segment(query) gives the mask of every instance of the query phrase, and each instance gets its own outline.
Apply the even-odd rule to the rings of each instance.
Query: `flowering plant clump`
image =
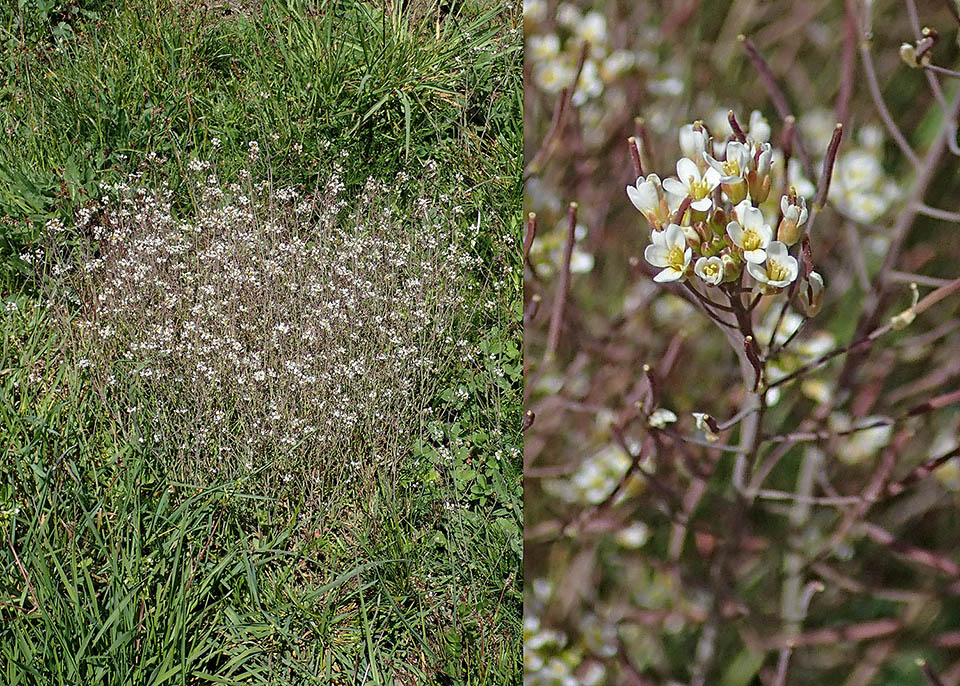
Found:
[[[101,201],[81,212],[77,223],[96,240],[96,252],[75,268],[63,262],[55,266],[79,309],[73,323],[79,357],[89,361],[93,383],[109,404],[130,417],[140,442],[152,444],[179,478],[201,483],[228,478],[251,479],[276,495],[295,488],[315,499],[366,483],[375,470],[391,470],[416,436],[448,354],[443,352],[465,308],[476,258],[458,246],[448,210],[433,200],[419,202],[416,221],[402,220],[392,212],[390,186],[370,180],[354,212],[348,211],[343,184],[335,171],[315,194],[255,181],[245,171],[235,183],[221,182],[208,162],[190,162],[196,208],[181,216],[172,207],[170,189],[147,187],[139,176],[105,187]]]

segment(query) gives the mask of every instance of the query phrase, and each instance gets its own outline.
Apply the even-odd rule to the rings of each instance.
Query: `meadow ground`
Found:
[[[5,5],[0,14],[4,84],[0,99],[0,285],[3,295],[0,373],[0,525],[0,682],[7,684],[507,684],[520,682],[521,558],[520,162],[522,154],[522,65],[519,6],[477,3],[247,2],[40,0]]]

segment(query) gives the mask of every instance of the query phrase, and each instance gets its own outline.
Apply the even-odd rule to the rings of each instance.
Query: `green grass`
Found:
[[[522,147],[522,81],[518,14],[467,1],[450,15],[429,4],[388,11],[360,2],[237,2],[238,12],[193,10],[174,0],[84,1],[23,0],[0,8],[0,292],[20,310],[0,313],[0,442],[7,454],[0,473],[0,682],[7,684],[520,684],[521,556],[519,167]],[[338,162],[352,188],[369,176],[388,179],[433,158],[440,169],[437,195],[467,189],[462,225],[480,227],[469,247],[484,257],[489,271],[477,275],[478,307],[462,334],[479,352],[469,360],[452,360],[432,408],[432,420],[395,481],[382,479],[370,500],[321,513],[298,511],[296,504],[271,502],[239,483],[203,488],[171,482],[114,411],[88,389],[86,371],[66,355],[61,324],[41,304],[32,267],[18,255],[37,246],[44,222],[57,217],[69,227],[74,212],[99,194],[98,184],[119,179],[151,152],[168,159],[158,180],[170,180],[179,206],[190,206],[181,171],[189,158],[209,156],[214,136],[223,141],[217,164],[225,178],[244,165],[249,140],[258,140],[275,184],[311,187]],[[83,247],[89,238],[68,231],[65,242]],[[295,145],[309,162],[293,164]]]

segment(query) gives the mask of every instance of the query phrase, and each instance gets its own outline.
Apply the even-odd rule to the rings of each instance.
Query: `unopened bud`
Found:
[[[822,277],[818,272],[812,271],[807,279],[805,284],[801,283],[797,289],[795,306],[807,317],[812,317],[819,313],[822,307],[824,287],[824,282]]]
[[[729,254],[724,254],[720,256],[723,263],[724,277],[724,282],[732,282],[740,279],[743,267],[742,263]]]

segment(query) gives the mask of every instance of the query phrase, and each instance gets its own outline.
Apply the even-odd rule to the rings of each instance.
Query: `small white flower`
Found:
[[[793,282],[798,277],[798,261],[789,254],[787,247],[784,243],[777,241],[771,241],[766,249],[766,259],[763,265],[751,262],[747,263],[747,270],[752,277],[759,282],[775,288],[782,288]]]
[[[558,55],[560,48],[560,41],[557,35],[552,33],[545,35],[534,35],[529,38],[527,42],[526,54],[534,61],[539,62],[544,61]]]
[[[623,548],[636,549],[642,547],[649,540],[650,532],[649,528],[644,522],[637,522],[619,531],[616,536],[617,541]]]
[[[734,140],[726,146],[726,161],[719,161],[707,152],[703,152],[703,157],[710,167],[718,172],[721,183],[727,184],[741,182],[749,170],[751,159],[751,152],[749,146]]]
[[[765,143],[769,141],[771,133],[771,128],[769,123],[759,110],[754,110],[751,114],[749,123],[748,132],[751,139],[757,143]]]
[[[641,212],[653,227],[659,228],[664,220],[660,197],[661,182],[657,174],[650,174],[646,178],[638,177],[635,185],[628,185],[625,190],[631,202],[637,210]]]
[[[701,257],[696,261],[694,269],[695,273],[705,282],[714,286],[718,285],[723,281],[724,275],[724,267],[722,259],[716,256],[710,257]]]
[[[756,162],[756,170],[759,175],[764,175],[770,172],[773,161],[773,150],[770,143],[762,143],[751,153],[751,157],[755,158]]]
[[[648,419],[648,425],[653,428],[661,429],[665,428],[667,424],[673,423],[677,421],[677,415],[670,410],[663,408],[656,408],[651,414]]]
[[[706,131],[701,128],[697,128],[692,124],[688,124],[680,128],[679,137],[680,148],[684,156],[696,160],[702,159],[707,147],[708,141],[708,137]]]
[[[694,210],[702,212],[708,211],[712,206],[711,192],[720,184],[721,180],[719,172],[710,166],[702,176],[696,164],[690,158],[681,158],[677,163],[677,169],[678,179],[669,178],[663,181],[663,187],[669,194],[681,199],[688,197],[692,200],[690,207]]]
[[[736,246],[742,249],[744,253],[744,259],[749,263],[760,264],[766,259],[766,250],[773,237],[773,232],[770,226],[766,223],[761,210],[750,205],[749,201],[743,201],[733,209],[736,220],[729,222],[726,229],[727,233]]]
[[[605,17],[598,12],[590,10],[576,26],[574,30],[576,35],[581,39],[593,46],[601,45],[607,41],[607,25]]]
[[[651,244],[646,247],[644,254],[645,259],[653,266],[662,268],[661,272],[654,277],[655,282],[666,282],[675,281],[683,278],[692,258],[692,249],[687,245],[686,237],[682,228],[675,224],[670,224],[664,231],[654,231],[651,236]]]

